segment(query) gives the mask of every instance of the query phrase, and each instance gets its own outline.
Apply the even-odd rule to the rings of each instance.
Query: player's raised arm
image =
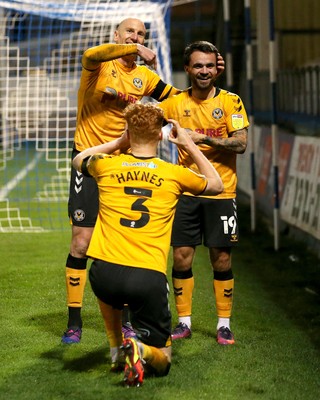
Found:
[[[174,143],[181,148],[188,152],[191,157],[196,164],[201,174],[202,174],[207,178],[208,182],[207,186],[203,194],[210,195],[216,195],[222,192],[224,188],[221,178],[215,168],[203,154],[199,149],[185,129],[181,127],[177,121],[170,119],[169,122],[173,124],[172,130],[168,138],[170,142]]]
[[[73,160],[73,165],[75,169],[81,172],[81,165],[83,160],[88,157],[98,153],[102,153],[111,154],[117,150],[121,149],[126,150],[129,146],[129,141],[128,136],[125,131],[121,137],[109,142],[99,145],[86,149],[78,154]]]
[[[89,69],[94,69],[98,67],[100,63],[113,60],[127,55],[134,54],[138,54],[137,43],[127,44],[119,44],[107,43],[101,45],[95,46],[87,49],[84,53],[82,59],[82,66],[86,69],[91,70]]]

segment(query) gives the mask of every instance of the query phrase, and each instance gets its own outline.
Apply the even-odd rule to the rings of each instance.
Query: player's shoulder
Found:
[[[228,90],[220,88],[217,88],[218,95],[221,96],[232,99],[239,99],[239,95]]]
[[[171,96],[160,103],[160,105],[163,104],[168,104],[182,102],[186,99],[191,97],[190,92],[190,88],[188,88],[176,94],[172,96]]]
[[[149,66],[142,64],[136,64],[135,68],[133,69],[137,72],[141,73],[145,75],[154,76],[158,77],[160,81],[160,77],[155,70],[154,70]]]
[[[93,154],[90,158],[90,164],[96,162],[100,160],[112,158],[113,156],[109,154],[103,153],[95,153],[97,154]]]

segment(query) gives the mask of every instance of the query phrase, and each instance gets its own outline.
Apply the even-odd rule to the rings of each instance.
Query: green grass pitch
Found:
[[[1,234],[0,247],[1,260],[0,299],[1,326],[0,333],[0,398],[8,400],[60,400],[64,399],[97,400],[135,399],[144,400],[249,400],[294,399],[313,400],[319,397],[320,389],[320,336],[319,293],[320,271],[319,261],[299,245],[284,237],[280,251],[274,252],[272,248],[272,240],[266,228],[259,221],[257,233],[252,234],[248,227],[249,213],[245,206],[240,206],[240,243],[233,253],[233,267],[235,279],[235,292],[233,314],[231,325],[236,341],[234,346],[223,347],[216,344],[214,335],[216,323],[215,309],[212,291],[212,276],[205,247],[198,247],[193,270],[196,282],[194,294],[193,321],[193,339],[173,342],[173,362],[169,376],[162,378],[147,378],[141,388],[125,388],[121,386],[122,375],[109,373],[108,347],[101,318],[89,282],[86,287],[83,314],[84,325],[82,342],[78,345],[68,346],[60,344],[61,334],[65,328],[67,313],[64,274],[64,268],[69,246],[70,232],[18,233]],[[174,324],[177,320],[172,296],[170,300]],[[172,263],[170,258],[168,268],[169,283]],[[296,255],[295,261],[291,262],[291,253]]]

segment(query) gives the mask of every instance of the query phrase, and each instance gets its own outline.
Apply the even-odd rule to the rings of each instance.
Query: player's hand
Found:
[[[157,68],[157,62],[156,53],[152,50],[140,44],[137,44],[137,48],[139,57],[144,60],[145,64],[146,64],[152,67],[156,70]]]
[[[219,53],[218,52],[217,61],[217,77],[218,77],[224,72],[225,68],[225,62],[221,54]]]
[[[119,138],[118,140],[119,148],[120,150],[125,151],[129,148],[130,148],[130,142],[128,133],[126,129]]]
[[[187,129],[181,127],[178,121],[172,119],[168,119],[168,122],[172,124],[172,128],[170,134],[169,132],[168,140],[173,143],[182,148],[187,149],[191,146],[194,145],[192,138],[191,138]]]

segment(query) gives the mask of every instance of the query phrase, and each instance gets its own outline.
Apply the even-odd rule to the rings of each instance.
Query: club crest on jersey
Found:
[[[213,110],[212,115],[214,119],[219,119],[223,116],[223,112],[221,108],[217,108]]]
[[[139,89],[143,88],[142,87],[142,80],[139,78],[134,78],[133,81],[134,86],[138,88]]]
[[[84,220],[85,218],[85,212],[83,210],[79,209],[78,209],[74,211],[73,216],[75,221],[80,222]]]
[[[237,129],[242,129],[244,125],[244,121],[243,116],[242,114],[234,114],[231,116],[232,120],[232,126],[233,128],[239,130]]]

